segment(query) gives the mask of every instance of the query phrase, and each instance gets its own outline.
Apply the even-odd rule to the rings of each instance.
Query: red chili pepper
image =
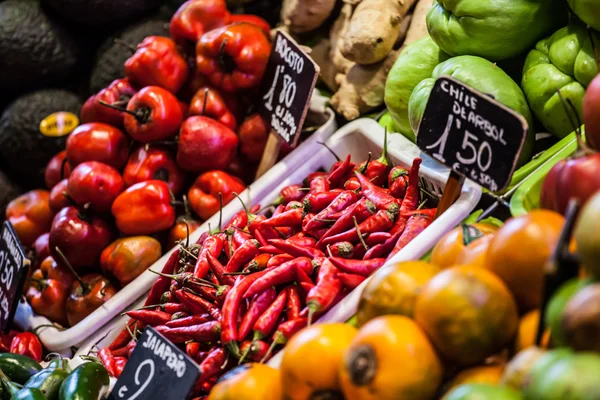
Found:
[[[261,226],[276,227],[301,227],[303,216],[304,218],[303,209],[298,208],[283,212],[262,222],[261,221]]]
[[[253,239],[247,241],[234,252],[229,261],[225,267],[225,271],[228,273],[237,272],[241,270],[243,266],[254,258],[259,252],[260,243],[257,240]]]
[[[308,323],[310,326],[314,314],[318,312],[323,312],[327,310],[332,306],[335,299],[342,289],[342,285],[341,282],[337,276],[337,270],[330,260],[331,259],[323,258],[320,264],[316,285],[308,294],[306,299],[308,311]]]
[[[390,253],[401,236],[406,226],[406,220],[403,218],[398,218],[394,225],[394,227],[390,230],[391,236],[383,242],[376,245],[372,247],[366,252],[362,258],[365,260],[373,259],[374,258],[383,257]]]
[[[417,209],[413,211],[405,212],[401,214],[401,217],[407,219],[411,217],[412,215],[417,214],[428,216],[433,218],[437,212],[437,208],[431,208],[427,209]]]
[[[200,350],[200,342],[196,341],[191,341],[186,343],[185,347],[186,349],[186,353],[189,357],[194,358],[196,357]]]
[[[345,241],[354,242],[359,240],[359,232],[364,235],[370,233],[384,231],[388,231],[394,225],[394,216],[389,211],[379,210],[378,212],[371,216],[354,228],[344,232],[328,237],[321,242],[324,244],[329,244],[341,241]]]
[[[200,382],[206,382],[212,378],[220,374],[222,370],[222,368],[226,361],[227,355],[224,349],[219,347],[211,351],[201,363],[199,367],[200,371],[200,376],[198,380]]]
[[[226,224],[224,229],[226,230],[231,227],[236,227],[240,229],[242,229],[247,226],[248,222],[247,213],[243,210],[239,212]]]
[[[286,204],[293,201],[301,201],[306,194],[306,192],[302,191],[302,185],[295,184],[284,187],[280,192],[280,195],[274,204]]]
[[[159,276],[157,280],[152,287],[144,305],[145,306],[158,303],[163,293],[168,290],[171,282],[170,278],[162,276]],[[166,262],[161,272],[166,275],[174,273],[175,268],[178,264],[178,262],[180,255],[180,251],[178,247],[171,255]]]
[[[345,190],[356,191],[360,189],[361,187],[360,181],[355,177],[350,177],[344,184],[344,186],[343,186]]]
[[[278,327],[277,330],[273,336],[273,341],[267,352],[261,361],[262,362],[266,361],[269,358],[276,346],[281,345],[285,345],[292,337],[296,333],[307,326],[308,322],[308,318],[298,318],[281,323]]]
[[[244,269],[244,271],[254,272],[257,271],[261,271],[267,268],[269,262],[273,256],[273,254],[263,253],[254,257],[250,262]]]
[[[272,254],[277,255],[284,254],[284,252],[271,245],[269,245],[267,241],[261,236],[259,231],[257,231],[258,235],[256,236],[260,238],[259,242],[263,243],[261,242],[264,240],[265,245],[260,244],[262,245],[261,246],[259,250],[262,254]]]
[[[220,320],[221,316],[221,312],[219,308],[212,303],[201,297],[189,292],[189,291],[183,289],[176,292],[177,298],[194,314],[201,314],[208,313],[212,318],[216,320]]]
[[[287,320],[293,320],[299,318],[299,315],[302,308],[302,300],[300,295],[300,291],[299,287],[295,285],[288,286],[288,297],[286,307],[286,314]]]
[[[128,343],[131,337],[130,333],[136,330],[139,324],[137,321],[130,320],[126,323],[126,327],[122,329],[122,330],[112,342],[107,346],[107,350],[114,351],[123,347]]]
[[[115,378],[119,378],[124,369],[125,366],[128,360],[127,358],[123,357],[115,357],[114,362],[115,372],[114,376]]]
[[[268,270],[263,270],[247,276],[240,277],[232,289],[227,295],[222,308],[222,322],[221,343],[227,349],[229,353],[240,358],[239,349],[237,343],[237,328],[236,323],[238,314],[243,298],[243,296],[254,282],[266,274]]]
[[[283,252],[291,255],[297,257],[307,257],[312,258],[325,256],[323,252],[313,247],[307,247],[298,245],[288,240],[278,239],[272,239],[267,242]]]
[[[260,362],[266,354],[270,346],[265,342],[261,340],[255,341],[246,341],[242,343],[241,350],[242,354],[246,355],[245,359],[249,359],[251,361],[256,362]]]
[[[419,167],[422,161],[422,158],[414,158],[409,174],[408,181],[408,185],[405,196],[402,202],[400,209],[400,214],[406,213],[417,209],[419,202]]]
[[[204,220],[208,219],[219,211],[221,206],[219,199],[219,192],[222,196],[222,205],[225,205],[235,198],[233,193],[240,193],[245,190],[245,185],[237,178],[222,171],[215,170],[204,173],[198,176],[188,192],[188,196],[192,209]]]
[[[301,202],[297,201],[290,201],[285,207],[284,211],[288,211],[292,209],[296,209],[298,208],[302,209],[303,208],[303,204]]]
[[[384,140],[381,157],[376,160],[369,162],[364,174],[374,185],[379,186],[383,186],[386,182],[388,174],[390,162],[387,159],[387,129],[384,136]]]
[[[408,171],[404,168],[400,166],[396,166],[391,169],[388,175],[388,185],[390,192],[390,194],[396,198],[401,199],[405,197],[408,184]]]
[[[239,229],[231,228],[225,231],[225,232],[228,237],[229,242],[230,241],[234,251],[240,247],[246,242],[250,240],[254,239],[253,236],[246,232]]]
[[[351,156],[349,153],[343,163],[336,163],[336,167],[332,169],[327,178],[332,188],[333,187],[338,187],[342,183],[344,178],[346,177],[349,172],[351,172],[355,165],[351,161]]]
[[[125,313],[131,318],[134,319],[152,327],[165,324],[171,320],[171,314],[162,311],[146,310],[133,310]]]
[[[310,212],[305,214],[302,223],[302,231],[306,232],[308,231],[306,228],[309,223],[313,220],[316,215],[315,213],[310,213]]]
[[[112,376],[116,375],[115,374],[115,361],[111,351],[107,348],[103,348],[98,352],[97,356],[101,363],[106,369],[108,373]]]
[[[219,339],[221,329],[219,321],[211,321],[200,324],[180,327],[171,328],[164,326],[154,328],[174,343],[184,343],[191,340],[202,342],[213,342]]]
[[[352,243],[345,241],[341,241],[343,242],[338,242],[327,246],[328,251],[331,257],[353,258],[354,248]]]
[[[391,253],[389,254],[388,259],[393,256],[401,250],[411,241],[430,225],[432,221],[432,217],[425,215],[417,214],[413,214],[408,220],[405,228],[402,234],[395,245]]]
[[[145,235],[155,233],[169,228],[175,223],[175,211],[171,204],[171,199],[167,183],[157,180],[149,180],[149,181],[138,183],[130,187],[123,192],[114,200],[111,210],[112,214],[115,218],[118,229],[126,235]]]
[[[323,176],[328,176],[328,173],[321,171],[316,171],[312,173],[311,173],[304,179],[303,183],[305,186],[303,187],[310,187],[311,182],[318,177]]]
[[[166,303],[159,306],[164,310],[164,311],[172,315],[179,312],[188,312],[190,311],[186,305],[178,303],[170,302],[171,303]]]
[[[137,340],[133,339],[131,339],[127,345],[127,356],[130,357],[134,350],[137,344]]]
[[[275,330],[277,322],[285,307],[288,295],[288,290],[284,289],[262,314],[258,319],[253,326],[254,335],[253,340],[254,341],[260,340],[270,335]]]
[[[366,277],[359,275],[355,274],[351,274],[339,272],[338,273],[337,275],[341,282],[344,287],[349,290],[352,290],[360,285],[366,278]]]
[[[358,201],[358,195],[351,191],[344,191],[337,196],[331,203],[331,204],[316,215],[303,227],[303,231],[311,231],[319,229],[327,225],[327,222],[322,221],[332,217],[332,215],[345,209]]]
[[[327,192],[317,193],[310,193],[304,197],[303,203],[304,211],[308,213],[310,212],[317,213],[321,211],[330,205],[340,194],[340,190],[335,189]]]
[[[216,287],[209,287],[204,284],[198,283],[191,281],[185,283],[185,287],[190,289],[202,297],[207,299],[220,305],[224,302],[225,297],[232,285],[224,285]]]
[[[208,86],[199,87],[199,89],[191,100],[188,115],[201,115],[209,117],[218,121],[233,131],[237,130],[237,121],[235,115],[237,111],[237,103],[234,97],[229,96],[227,97],[223,96],[215,89]]]
[[[138,45],[136,53],[129,58],[125,63],[125,74],[132,82],[137,84],[142,87],[151,86],[159,86],[173,93],[177,93],[187,79],[189,70],[187,62],[180,53],[175,42],[167,37],[155,36],[150,36],[145,38],[143,42]]]
[[[277,293],[273,287],[269,287],[253,299],[246,313],[243,318],[238,331],[237,338],[238,341],[243,341],[250,333],[254,324],[258,319],[274,301],[277,297]]]
[[[369,199],[361,199],[361,200],[348,207],[345,212],[321,238],[317,244],[319,248],[327,238],[331,236],[339,233],[353,226],[355,217],[359,224],[374,214],[377,210],[374,204]]]
[[[295,269],[296,276],[296,280],[300,285],[305,284],[314,285],[313,281],[305,270],[301,267],[297,266]]]
[[[30,332],[22,332],[15,335],[12,340],[10,347],[10,353],[22,355],[26,356],[33,359],[38,362],[41,362],[43,357],[43,351],[42,346],[37,336]]]
[[[270,287],[291,282],[296,279],[297,273],[297,269],[301,269],[304,271],[312,271],[313,266],[310,259],[306,257],[300,257],[284,263],[277,267],[265,271],[266,273],[252,283],[243,295],[243,298],[251,298]]]
[[[292,256],[288,254],[284,253],[285,254],[277,254],[270,258],[268,263],[267,264],[267,269],[271,269],[280,265],[286,262],[293,260],[295,257]]]
[[[196,64],[198,71],[207,76],[212,84],[229,92],[256,87],[260,82],[266,66],[271,50],[271,46],[267,37],[260,28],[255,25],[244,23],[239,23],[212,30],[203,35],[198,42],[196,49]]]
[[[181,318],[169,321],[164,325],[170,328],[182,327],[201,324],[207,322],[211,321],[211,318],[209,314],[203,314],[199,315],[194,315]]]
[[[199,279],[203,279],[209,271],[210,265],[206,255],[209,253],[215,257],[217,257],[221,254],[224,245],[223,241],[220,237],[216,236],[209,236],[205,240],[199,253],[198,252],[197,261],[194,270],[193,276]]]
[[[225,268],[218,259],[217,257],[210,253],[206,253],[206,258],[209,264],[211,270],[216,277],[219,283],[223,285],[230,285],[230,286],[234,285],[235,281],[234,277],[226,274],[227,272]]]
[[[386,259],[380,258],[376,258],[368,260],[351,260],[340,258],[336,258],[334,257],[329,259],[333,265],[343,272],[352,274],[356,274],[361,275],[367,277],[373,272],[379,268],[385,263]]]
[[[369,246],[374,246],[384,242],[389,239],[392,235],[390,232],[375,232],[368,234],[366,238],[365,239],[366,244]],[[403,218],[399,218],[397,219],[401,219]]]
[[[383,189],[371,183],[369,179],[360,173],[356,171],[356,176],[361,184],[362,194],[364,196],[375,204],[378,209],[384,209],[396,213],[398,212],[398,206],[395,198],[388,193]]]
[[[313,179],[310,183],[310,193],[316,194],[321,193],[328,192],[330,189],[330,183],[327,177],[327,176],[322,175],[324,176],[319,176]]]
[[[183,3],[171,18],[170,27],[170,35],[172,39],[180,45],[184,45],[190,42],[196,43],[206,32],[225,25],[229,22],[230,15],[227,9],[226,1],[222,0],[194,0]]]

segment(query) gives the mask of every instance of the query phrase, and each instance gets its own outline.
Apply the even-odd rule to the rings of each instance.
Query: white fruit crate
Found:
[[[481,187],[466,179],[460,196],[456,202],[408,245],[386,263],[388,265],[405,260],[418,260],[439,241],[442,236],[456,226],[474,210],[481,196]],[[339,157],[343,158],[350,153],[355,164],[366,160],[370,151],[376,158],[381,151],[384,138],[384,129],[372,119],[360,119],[343,127],[328,140],[327,144]],[[388,157],[394,164],[409,167],[416,156],[424,159],[420,169],[421,181],[430,192],[441,195],[450,171],[433,159],[421,153],[417,147],[400,134],[388,135]],[[253,198],[253,203],[268,204],[276,199],[281,189],[288,185],[302,182],[307,175],[322,168],[328,170],[336,160],[327,149],[321,147],[316,149],[314,154],[288,171],[289,175],[269,194],[261,198]],[[346,321],[355,314],[360,294],[368,279],[314,323]],[[114,321],[80,347],[77,355],[88,354],[95,344],[100,348],[109,345],[124,327],[127,317],[120,317]],[[283,352],[282,350],[268,363],[273,366],[278,366]],[[141,306],[145,299],[141,299],[131,310]],[[385,266],[376,273],[380,273]]]
[[[118,315],[133,302],[149,290],[157,278],[157,275],[147,270],[130,283],[124,287],[106,303],[77,324],[65,330],[60,331],[50,326],[52,324],[47,318],[35,314],[29,304],[25,302],[19,302],[14,321],[22,330],[31,330],[40,327],[38,331],[39,338],[47,349],[54,351],[63,350],[80,343],[93,334]],[[324,114],[325,123],[293,151],[252,184],[240,195],[242,199],[251,199],[253,204],[262,199],[274,190],[289,175],[289,171],[294,169],[303,163],[322,147],[318,142],[324,142],[336,131],[337,127],[333,110],[323,108],[323,102],[318,100],[319,96],[315,95],[311,103],[311,111]],[[209,226],[218,226],[218,213],[208,220],[194,232],[190,234],[190,240],[194,243]],[[223,207],[223,220],[227,221],[242,209],[240,202],[236,200]],[[174,250],[172,248],[149,268],[159,272]],[[49,325],[42,328],[41,325]]]

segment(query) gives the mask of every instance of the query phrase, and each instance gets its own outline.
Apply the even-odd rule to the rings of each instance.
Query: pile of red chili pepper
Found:
[[[385,148],[381,158],[355,165],[349,156],[343,161],[336,162],[328,172],[311,173],[302,184],[285,187],[276,202],[261,213],[258,205],[239,213],[221,229],[204,233],[197,243],[180,247],[166,263],[143,308],[125,313],[132,318],[111,345],[101,350],[101,357],[111,373],[118,377],[120,368],[111,368],[113,357],[126,357],[133,351],[137,335],[144,326],[151,326],[171,341],[181,346],[200,366],[201,375],[194,392],[195,396],[206,395],[218,377],[230,368],[244,361],[264,362],[295,333],[326,312],[432,223],[436,208],[422,208],[428,201],[419,204],[422,190],[419,185],[420,158],[415,159],[409,171],[399,166],[392,167],[386,159]]]

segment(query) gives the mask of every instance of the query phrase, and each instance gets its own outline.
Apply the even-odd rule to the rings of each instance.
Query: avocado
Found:
[[[158,35],[159,36],[169,36],[169,25],[167,21],[154,19],[141,22],[131,26],[119,33],[108,38],[99,48],[90,78],[90,92],[95,93],[108,86],[111,82],[124,76],[124,62],[133,54],[132,50],[123,44],[115,43],[115,39],[119,39],[123,42],[133,46],[137,46],[141,42],[148,36]]]
[[[5,214],[5,210],[10,201],[17,197],[25,191],[9,179],[5,172],[0,169],[0,222],[4,220]]]
[[[40,122],[52,113],[63,111],[70,112],[78,116],[82,103],[78,96],[70,92],[56,89],[47,89],[26,94],[18,98],[5,109],[0,119],[0,167],[16,182],[26,188],[44,187],[44,171],[47,164],[54,155],[65,148],[67,136],[57,137],[48,137],[40,134]]]
[[[44,4],[51,8],[71,23],[81,25],[101,27],[118,24],[143,16],[145,14],[158,8],[162,1],[160,0],[58,0],[43,0]]]
[[[65,30],[49,17],[43,10],[38,0],[7,0],[0,3],[0,72],[0,91],[7,92],[12,92],[38,88],[41,86],[50,85],[66,79],[73,71],[76,65],[79,51],[77,45]]]

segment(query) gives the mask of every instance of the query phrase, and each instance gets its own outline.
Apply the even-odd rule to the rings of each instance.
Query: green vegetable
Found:
[[[563,106],[557,93],[560,89],[561,95],[572,102],[581,121],[582,113],[582,103],[586,88],[598,72],[594,59],[591,43],[586,29],[583,25],[576,23],[556,31],[553,35],[538,42],[535,49],[530,51],[525,62],[521,85],[533,112],[548,131],[561,138],[573,131],[573,127],[568,120],[567,113]],[[594,38],[600,43],[600,35],[593,33]]]
[[[13,395],[12,394],[11,400],[46,400],[46,398],[42,392],[38,389],[32,388],[23,388]]]
[[[2,399],[10,399],[12,395],[16,394],[23,387],[20,387],[9,379],[4,372],[0,368],[0,380],[2,389]]]
[[[69,365],[69,361],[68,359],[64,359],[60,354],[54,353],[52,353],[48,355],[48,357],[52,356],[51,360],[46,368],[46,369],[55,368],[59,368],[65,370],[66,372],[70,372],[71,370]]]
[[[108,393],[110,377],[107,371],[101,364],[94,362],[87,362],[77,367],[63,382],[60,388],[59,395],[59,400],[99,400]]]
[[[34,375],[26,382],[25,387],[39,389],[45,396],[49,400],[54,400],[58,399],[58,395],[61,385],[69,373],[60,368],[47,368]]]
[[[433,70],[440,62],[447,60],[449,56],[441,50],[429,36],[427,36],[407,46],[403,49],[389,73],[386,81],[385,90],[385,102],[392,118],[398,128],[399,132],[415,143],[416,138],[409,121],[408,109],[409,99],[415,87],[423,80],[430,77]]]
[[[600,0],[568,0],[569,5],[574,13],[583,21],[590,26],[596,30],[600,31]]]
[[[531,48],[536,41],[566,23],[568,13],[566,5],[563,0],[436,0],[427,15],[426,21],[429,34],[442,50],[453,56],[464,55],[474,55],[497,61],[513,57]]]
[[[385,114],[380,117],[378,122],[380,126],[386,128],[389,133],[398,133],[399,131],[397,126],[394,122],[389,112],[386,112]]]
[[[530,158],[533,149],[534,137],[532,117],[524,95],[519,87],[501,68],[482,58],[473,56],[461,56],[452,58],[435,67],[430,78],[422,80],[414,90],[409,101],[409,115],[411,126],[416,133],[436,79],[442,76],[450,76],[486,94],[493,96],[495,100],[514,110],[525,118],[530,128],[524,145],[518,161],[519,166],[527,162]],[[509,135],[512,132],[504,132]]]
[[[23,384],[33,375],[42,370],[42,366],[34,360],[26,356],[8,353],[0,353],[0,368],[10,380],[18,383]]]

